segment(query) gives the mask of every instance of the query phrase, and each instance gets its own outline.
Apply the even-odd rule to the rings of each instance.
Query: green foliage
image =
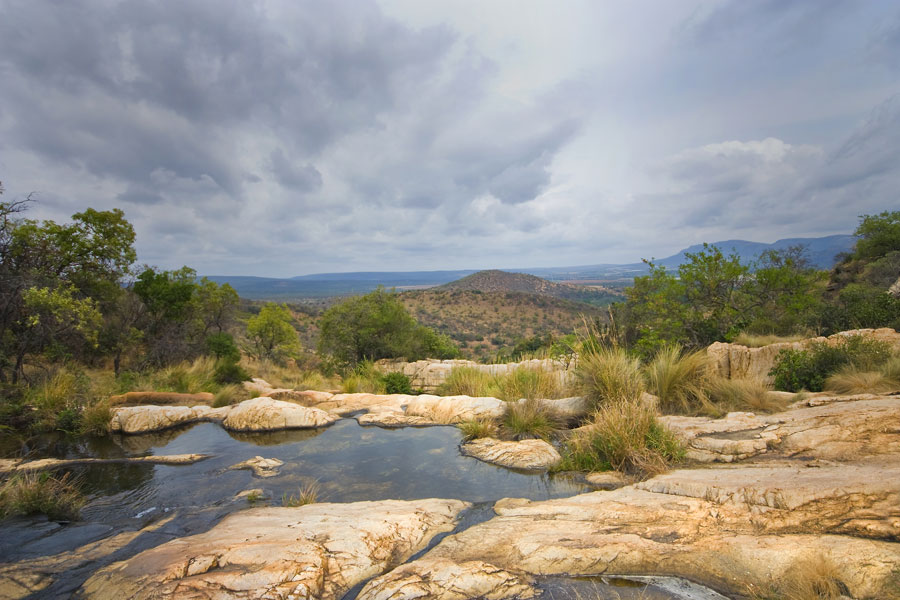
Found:
[[[409,377],[399,372],[393,372],[383,375],[381,378],[386,394],[412,394],[412,389]]]
[[[292,315],[285,305],[278,305],[270,302],[265,304],[257,315],[248,319],[247,334],[254,347],[254,352],[257,358],[281,361],[286,358],[296,356],[301,349],[298,335],[292,324]]]
[[[452,358],[458,355],[458,350],[450,339],[418,324],[395,295],[380,288],[368,294],[344,301],[328,309],[320,319],[320,331],[319,352],[335,361],[343,367],[352,367],[362,360],[378,360],[384,358],[404,358],[408,360],[416,360],[424,358]]]
[[[861,215],[859,225],[854,233],[857,238],[854,252],[855,258],[866,259],[871,259],[883,256],[893,251],[900,251],[900,211],[885,211],[877,215]]]
[[[241,386],[234,384],[222,386],[215,394],[213,406],[215,408],[232,405],[248,398],[248,394],[246,392]]]
[[[232,335],[226,332],[217,332],[207,336],[205,341],[206,349],[208,354],[222,360],[229,362],[237,362],[240,358],[240,351]]]
[[[29,472],[14,475],[0,486],[0,518],[19,515],[43,514],[53,520],[77,520],[80,516],[80,510],[85,501],[78,487],[78,483],[67,473],[58,479],[45,472]]]
[[[244,381],[248,381],[252,378],[247,371],[237,363],[226,361],[219,361],[215,368],[213,378],[216,383],[225,385],[232,384],[238,384]]]
[[[774,377],[776,389],[793,392],[804,390],[815,392],[822,391],[826,379],[845,365],[851,364],[862,370],[874,369],[888,361],[891,356],[890,346],[886,343],[859,335],[850,336],[836,344],[830,344],[823,342],[812,342],[806,349],[798,350],[785,349],[780,352],[769,375]]]
[[[454,366],[447,378],[438,388],[437,393],[441,395],[465,395],[473,397],[480,397],[491,396],[496,393],[494,386],[494,378],[488,373],[480,369],[469,366]]]

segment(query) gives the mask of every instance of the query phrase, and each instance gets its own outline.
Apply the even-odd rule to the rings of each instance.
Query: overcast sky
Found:
[[[85,208],[122,208],[136,229],[139,261],[168,268],[190,265],[201,273],[288,276],[329,271],[537,267],[622,262],[669,255],[690,244],[736,238],[757,241],[852,232],[860,215],[900,208],[900,6],[896,1],[825,0],[641,1],[406,0],[156,1],[0,0],[0,174],[6,201],[36,192],[29,217],[62,220]]]

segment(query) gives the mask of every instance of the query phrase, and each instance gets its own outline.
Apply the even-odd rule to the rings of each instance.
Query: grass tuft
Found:
[[[311,481],[300,488],[298,496],[293,495],[289,496],[285,493],[282,497],[282,505],[286,507],[296,507],[316,503],[320,492],[320,484],[316,481]]]
[[[661,348],[650,363],[646,367],[645,372],[648,390],[659,398],[660,409],[665,413],[695,414],[709,405],[705,390],[709,374],[709,359],[705,350],[685,354],[679,345],[668,345]]]
[[[492,396],[496,391],[494,387],[494,378],[488,373],[470,366],[458,366],[452,368],[446,380],[439,387],[437,391],[438,395],[465,395],[473,397],[479,397]]]
[[[0,486],[0,518],[17,515],[45,514],[49,518],[55,520],[77,520],[80,516],[80,510],[86,501],[78,488],[78,481],[67,473],[57,478],[46,472],[31,472],[14,475]]]
[[[112,416],[110,405],[108,399],[102,399],[86,406],[81,413],[81,418],[80,431],[85,434],[90,435],[101,436],[106,435],[109,431],[109,427]]]
[[[590,424],[576,431],[568,441],[563,453],[563,460],[556,470],[575,470],[592,471],[615,470],[642,478],[649,477],[667,470],[669,465],[683,459],[685,451],[680,441],[658,421],[654,409],[637,400],[605,403],[594,415]]]
[[[529,399],[538,399],[559,398],[565,396],[565,387],[561,382],[560,375],[556,372],[540,368],[532,368],[520,366],[506,374],[496,377],[495,384],[499,398],[511,402],[524,398]]]
[[[887,375],[882,371],[862,370],[853,365],[845,365],[834,374],[826,378],[824,385],[824,390],[842,395],[847,394],[883,394],[897,391],[900,387],[900,381]]]
[[[598,408],[608,403],[636,401],[645,389],[639,358],[628,355],[623,349],[594,346],[586,346],[575,368],[576,389],[588,399],[594,407]]]
[[[494,420],[482,418],[464,421],[458,424],[458,427],[462,432],[464,440],[467,441],[480,438],[495,437],[498,435],[498,426]]]
[[[844,587],[841,581],[839,571],[832,561],[825,557],[818,555],[813,557],[805,558],[795,561],[780,579],[772,584],[765,590],[750,590],[750,597],[759,600],[777,599],[782,600],[835,600],[844,597]]]
[[[707,383],[707,393],[712,406],[720,413],[725,413],[736,410],[763,413],[771,413],[783,411],[787,405],[786,401],[769,394],[772,388],[760,380],[752,378],[745,378],[731,379],[718,376],[711,376]]]
[[[527,399],[522,402],[509,402],[502,423],[503,434],[516,440],[534,438],[548,440],[556,430],[564,427],[564,421],[551,408],[535,399]]]
[[[241,385],[233,384],[223,386],[216,392],[212,406],[215,408],[232,405],[247,399],[251,396]]]
[[[811,333],[786,336],[780,336],[773,334],[753,334],[742,332],[734,338],[733,343],[753,348],[757,348],[766,346],[777,343],[785,343],[801,341],[814,336]]]

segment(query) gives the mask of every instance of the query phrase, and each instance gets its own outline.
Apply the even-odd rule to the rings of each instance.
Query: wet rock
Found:
[[[557,450],[550,444],[543,440],[535,439],[516,441],[503,441],[491,438],[479,438],[461,445],[460,449],[463,454],[490,463],[506,467],[527,470],[547,470],[561,461],[561,457]]]
[[[193,393],[156,392],[134,391],[109,397],[111,405],[170,405],[193,406],[201,404],[206,405],[211,405],[214,400],[214,395],[207,392]]]
[[[424,547],[433,536],[452,529],[457,515],[470,504],[461,501],[428,499],[413,501],[388,501],[339,504],[314,504],[296,508],[257,508],[231,514],[206,533],[173,540],[103,569],[84,583],[83,592],[86,598],[149,598],[172,597],[223,598],[339,598],[350,588],[399,564]]]
[[[466,420],[499,418],[505,413],[506,403],[496,398],[490,397],[472,397],[464,395],[450,396],[418,395],[412,398],[404,411],[409,415],[425,417],[437,424],[456,424]]]
[[[264,478],[278,475],[279,469],[285,463],[277,458],[265,458],[261,456],[255,456],[255,457],[229,467],[229,470],[251,470],[255,476]]]
[[[594,487],[605,490],[614,490],[629,484],[630,480],[624,474],[614,471],[608,471],[604,472],[595,472],[589,473],[584,476],[585,481]]]
[[[268,431],[282,429],[323,427],[331,424],[336,421],[338,417],[319,409],[301,406],[296,404],[264,397],[247,400],[231,407],[223,421],[223,425],[226,429],[238,431]]]
[[[467,561],[460,563],[442,559],[418,560],[401,566],[388,573],[369,582],[357,596],[357,600],[409,600],[418,599],[441,600],[467,600],[473,598],[488,600],[527,599],[535,596],[531,577],[520,573],[516,574],[481,561]]]
[[[428,426],[435,425],[435,422],[425,417],[409,415],[401,410],[394,410],[385,408],[358,415],[355,418],[360,425],[374,425],[387,428],[414,427]]]
[[[261,501],[270,499],[270,494],[261,488],[250,489],[244,490],[235,495],[235,499],[251,502]]]
[[[115,433],[136,434],[156,431],[191,423],[214,419],[221,412],[204,405],[190,407],[184,406],[164,406],[146,405],[114,408],[110,424],[110,432]]]
[[[18,463],[9,470],[27,471],[44,470],[75,466],[94,464],[137,463],[172,465],[186,465],[193,464],[211,457],[207,454],[184,454],[180,455],[158,455],[138,457],[127,457],[108,459],[94,458],[60,459],[48,458]]]

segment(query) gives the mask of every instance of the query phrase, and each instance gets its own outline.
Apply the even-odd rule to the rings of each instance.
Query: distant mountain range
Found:
[[[221,283],[227,282],[244,298],[288,301],[364,294],[381,285],[388,288],[411,289],[443,285],[475,274],[477,270],[445,271],[321,273],[284,279],[247,276],[208,276],[211,280]],[[807,256],[812,264],[821,269],[831,269],[838,253],[851,251],[855,240],[850,234],[814,238],[791,238],[779,240],[771,244],[738,240],[729,240],[712,243],[726,254],[736,253],[744,263],[756,260],[763,251],[771,249],[779,250],[798,245],[806,246]],[[602,264],[549,268],[503,269],[507,272],[530,274],[553,282],[576,281],[596,283],[615,280],[626,281],[649,270],[644,262],[626,264]],[[673,255],[653,262],[668,268],[675,268],[685,261],[685,254],[701,251],[703,245],[694,245]]]

